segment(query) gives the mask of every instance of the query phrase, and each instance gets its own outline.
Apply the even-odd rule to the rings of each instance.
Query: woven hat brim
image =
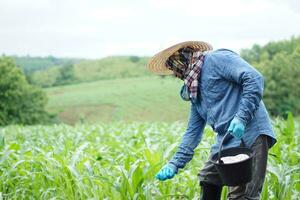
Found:
[[[203,51],[201,52],[212,50],[212,46],[208,43],[201,41],[188,41],[180,43],[179,43],[168,48],[154,55],[150,60],[147,65],[148,70],[156,74],[165,75],[169,75],[174,73],[170,70],[169,70],[166,64],[167,59],[177,51],[182,48],[186,47],[190,47],[196,50]]]

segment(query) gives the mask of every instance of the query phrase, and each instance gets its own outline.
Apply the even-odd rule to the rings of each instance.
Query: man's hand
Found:
[[[239,139],[241,139],[244,134],[245,130],[245,126],[239,119],[235,117],[231,122],[229,128],[228,127],[228,132],[230,132],[230,134]]]
[[[176,172],[174,168],[169,165],[165,165],[156,175],[155,178],[161,181],[168,180],[166,179],[171,179],[175,176]]]

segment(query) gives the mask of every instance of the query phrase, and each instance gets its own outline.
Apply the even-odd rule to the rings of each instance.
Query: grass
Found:
[[[48,110],[59,113],[59,119],[66,123],[73,124],[79,121],[83,121],[91,123],[102,121],[106,122],[111,121],[160,121],[169,122],[181,120],[186,122],[189,111],[189,102],[185,102],[179,97],[179,92],[182,82],[172,78],[163,78],[150,76],[152,77],[143,77],[108,80],[104,80],[93,82],[46,89],[49,99]]]
[[[203,165],[209,154],[209,148],[214,141],[212,129],[206,129],[205,137],[195,151],[194,159],[171,180],[160,182],[154,179],[155,174],[172,156],[178,145],[187,124],[179,123],[104,123],[96,125],[88,125],[78,124],[73,127],[65,125],[39,126],[12,126],[0,129],[0,198],[5,199],[62,199],[66,200],[89,199],[193,199],[199,198],[199,188],[196,174]],[[272,149],[269,157],[267,177],[262,194],[262,199],[277,200],[291,200],[298,199],[300,192],[300,170],[299,165],[300,139],[299,124],[295,122],[290,114],[288,121],[276,120],[274,125],[279,142]],[[227,191],[225,186],[222,197],[225,197]]]

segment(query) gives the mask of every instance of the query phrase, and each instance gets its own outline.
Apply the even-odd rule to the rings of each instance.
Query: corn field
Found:
[[[97,199],[198,199],[201,190],[198,185],[197,174],[208,157],[210,148],[214,141],[214,134],[210,128],[205,129],[204,138],[195,151],[194,159],[171,180],[160,182],[154,179],[156,173],[172,156],[185,130],[186,125],[182,123],[113,123],[109,124],[89,125],[79,124],[73,127],[65,125],[37,126],[11,126],[0,129],[0,199],[54,199],[58,200]],[[262,199],[281,200],[300,199],[300,141],[299,124],[296,123],[290,114],[287,120],[275,120],[274,127],[278,140],[277,144],[270,151],[267,176],[262,193]],[[227,188],[223,188],[222,198],[225,199]]]

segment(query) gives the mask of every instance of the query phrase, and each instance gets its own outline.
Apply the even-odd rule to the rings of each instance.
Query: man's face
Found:
[[[178,52],[175,52],[167,61],[166,65],[167,65],[169,69],[173,71],[173,76],[174,76],[182,80],[183,80],[184,76],[184,73],[186,66],[185,62],[182,60],[180,60],[184,57],[180,54],[179,50]]]

